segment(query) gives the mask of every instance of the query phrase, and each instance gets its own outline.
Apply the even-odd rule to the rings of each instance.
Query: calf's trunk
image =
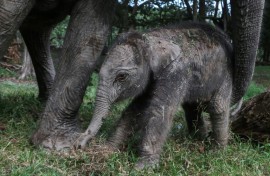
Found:
[[[94,114],[90,124],[89,125],[86,132],[89,134],[89,139],[95,136],[99,130],[102,124],[102,120],[105,119],[109,112],[111,105],[112,101],[113,102],[110,98],[109,94],[110,90],[105,90],[109,88],[102,89],[105,87],[108,87],[101,84],[98,87],[98,89],[96,99]]]

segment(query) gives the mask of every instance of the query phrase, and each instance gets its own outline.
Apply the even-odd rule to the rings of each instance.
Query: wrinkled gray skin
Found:
[[[3,56],[4,49],[9,45],[9,41],[13,36],[15,31],[19,29],[25,41],[30,53],[37,77],[37,80],[39,88],[39,96],[38,96],[41,101],[46,101],[49,95],[50,90],[51,90],[55,75],[55,71],[50,52],[50,41],[49,43],[51,30],[54,26],[65,18],[71,11],[71,9],[74,4],[73,0],[66,1],[65,4],[61,4],[59,0],[51,0],[50,3],[43,1],[36,1],[31,0],[25,1],[7,1],[5,0],[0,3],[1,9],[1,25],[0,46],[1,44],[0,56]]]
[[[207,111],[210,115],[212,124],[213,138],[216,143],[221,146],[226,146],[228,139],[229,113],[229,109],[232,98],[232,86],[233,82],[232,69],[232,48],[229,40],[226,35],[206,24],[184,23],[176,27],[158,29],[143,34],[135,33],[130,33],[125,35],[119,39],[109,52],[107,57],[100,70],[100,80],[97,94],[96,107],[93,119],[85,135],[82,135],[81,146],[83,147],[88,139],[95,135],[101,124],[100,120],[105,118],[113,102],[129,98],[135,98],[123,114],[114,133],[109,140],[109,145],[118,148],[136,131],[142,131],[141,138],[139,146],[140,158],[136,166],[139,168],[157,163],[161,150],[172,124],[174,114],[181,104],[184,109],[189,130],[192,134],[204,124],[201,118],[202,111]]]
[[[115,3],[115,0],[19,0],[0,0],[0,57],[2,57],[12,39],[12,35],[19,29],[21,30],[29,48],[36,72],[40,91],[39,97],[47,101],[38,128],[30,140],[37,146],[41,146],[50,149],[60,150],[72,147],[80,132],[76,116],[82,100],[90,75],[94,68],[95,63],[100,54],[107,37]],[[234,24],[234,38],[235,60],[236,68],[233,73],[238,87],[234,86],[235,90],[235,99],[239,99],[245,91],[250,81],[254,67],[256,50],[257,50],[264,0],[238,0],[232,2],[232,17]],[[48,47],[48,34],[50,33],[51,27],[63,19],[69,12],[71,15],[70,22],[68,27],[60,60],[60,70],[57,72],[54,83],[53,80],[55,72],[52,63]],[[100,127],[101,118],[96,121],[96,128]]]

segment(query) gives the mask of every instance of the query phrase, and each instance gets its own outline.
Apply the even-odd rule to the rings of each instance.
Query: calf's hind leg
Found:
[[[230,106],[231,88],[226,85],[228,84],[224,84],[220,90],[213,98],[210,102],[209,108],[210,118],[212,125],[212,132],[213,130],[212,136],[215,144],[219,147],[223,147],[227,145],[229,136],[229,114]]]
[[[116,130],[113,133],[109,138],[106,144],[115,149],[121,149],[121,146],[127,142],[128,138],[131,136],[139,129],[140,123],[142,123],[142,118],[141,111],[143,111],[146,107],[147,106],[145,102],[145,96],[140,96],[136,98],[135,98],[122,115],[117,124]]]
[[[198,103],[190,104],[187,103],[183,105],[184,113],[185,111],[185,116],[188,128],[189,134],[193,136],[194,135],[200,139],[202,140],[206,137],[207,137],[209,130],[209,126],[205,121],[202,116],[202,108]]]

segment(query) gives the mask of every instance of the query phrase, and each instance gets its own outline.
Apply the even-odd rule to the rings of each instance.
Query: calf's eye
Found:
[[[128,76],[129,75],[125,73],[121,73],[116,76],[115,81],[122,82],[126,80]]]

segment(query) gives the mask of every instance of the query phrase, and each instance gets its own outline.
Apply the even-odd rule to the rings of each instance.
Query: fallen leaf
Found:
[[[204,153],[205,151],[205,147],[204,146],[200,146],[198,149],[200,153]]]

